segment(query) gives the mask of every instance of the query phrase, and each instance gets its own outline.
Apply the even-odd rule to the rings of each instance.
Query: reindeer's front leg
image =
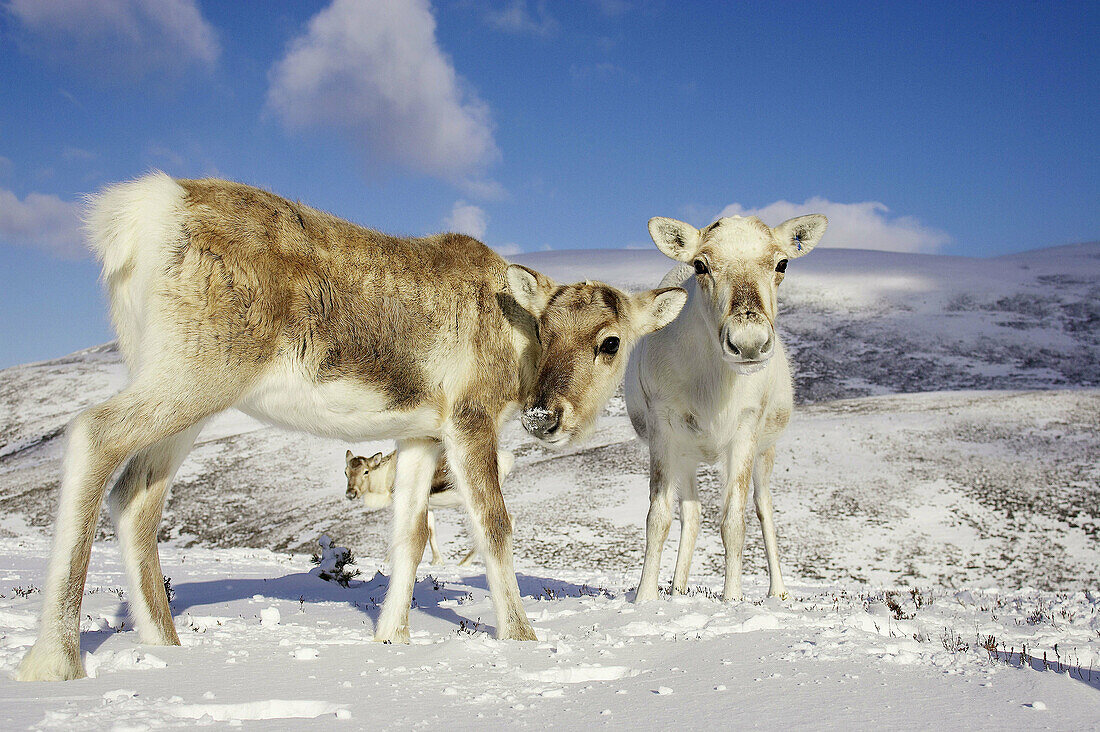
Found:
[[[390,554],[392,565],[391,578],[375,634],[375,640],[383,642],[409,642],[408,615],[414,587],[417,567],[422,557],[427,537],[427,506],[431,480],[439,455],[439,443],[431,439],[412,439],[399,442],[396,463],[393,497],[393,541]]]
[[[635,602],[644,602],[657,599],[661,557],[672,519],[672,500],[691,479],[691,471],[695,470],[695,463],[666,449],[663,438],[658,434],[653,434],[650,445],[650,507],[647,515],[645,556]],[[682,540],[680,558],[690,563],[690,551],[684,553],[686,545]],[[686,567],[683,573],[686,581]],[[694,547],[694,538],[690,543]]]
[[[746,426],[738,429],[726,465],[726,480],[723,493],[723,504],[721,524],[721,534],[725,550],[725,577],[723,593],[723,600],[742,600],[742,562],[745,533],[745,508],[752,475],[756,441],[754,430]]]
[[[538,640],[523,609],[513,563],[512,526],[500,488],[497,459],[497,438],[495,421],[486,409],[467,403],[457,405],[444,432],[444,446],[452,479],[466,501],[475,540],[485,561],[487,578],[496,613],[499,639]]]

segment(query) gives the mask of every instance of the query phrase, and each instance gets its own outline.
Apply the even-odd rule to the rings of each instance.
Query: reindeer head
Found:
[[[621,380],[632,348],[639,338],[672,322],[686,301],[686,292],[679,288],[664,288],[632,295],[600,282],[559,285],[543,275],[518,265],[511,265],[507,272],[509,290],[518,303],[537,319],[540,349],[534,386],[525,403],[521,423],[528,432],[545,443],[560,444],[583,437],[592,427],[598,414]]]
[[[392,466],[393,454],[386,456],[379,452],[370,457],[355,456],[351,451],[347,449],[345,473],[347,477],[346,498],[350,500],[362,499],[369,506],[378,507],[387,506],[391,499],[392,485],[392,470],[386,469]]]
[[[783,279],[788,260],[806,255],[818,242],[828,226],[825,215],[813,214],[791,219],[772,229],[755,216],[722,218],[700,231],[686,223],[661,217],[649,220],[649,231],[658,248],[669,257],[692,265],[696,287],[691,299],[698,302],[700,313],[714,334],[713,342],[721,357],[739,373],[751,373],[763,368],[774,352],[778,286]]]

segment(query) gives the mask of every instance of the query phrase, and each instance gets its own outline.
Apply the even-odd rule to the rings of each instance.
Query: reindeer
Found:
[[[347,449],[345,474],[347,478],[346,499],[351,500],[361,500],[368,509],[378,509],[391,506],[393,498],[394,472],[396,451],[384,455],[380,451],[369,457],[356,456]],[[445,459],[440,459],[432,476],[426,517],[428,545],[432,553],[432,565],[442,564],[442,558],[437,541],[433,509],[463,507],[462,497],[447,472]],[[497,468],[501,485],[514,464],[514,456],[510,452],[501,450],[497,454]],[[476,554],[475,545],[457,565],[466,566]]]
[[[466,505],[486,569],[500,639],[535,640],[536,636],[522,606],[513,565],[511,522],[500,491],[496,454],[500,427],[522,405],[524,429],[546,444],[562,444],[586,435],[621,377],[636,339],[671,322],[687,298],[682,289],[666,288],[630,295],[597,281],[564,286],[526,267],[511,265],[479,241],[456,233],[404,239],[372,231],[253,187],[220,180],[176,180],[159,172],[107,189],[91,201],[87,222],[92,247],[102,261],[113,322],[132,380],[122,392],[78,415],[69,427],[53,549],[48,566],[38,638],[15,673],[22,680],[72,679],[85,675],[79,655],[79,613],[95,524],[107,479],[125,463],[109,499],[132,589],[130,605],[143,642],[179,645],[163,584],[155,536],[170,481],[206,419],[233,406],[271,424],[350,442],[397,438],[391,577],[374,640],[409,642],[408,616],[417,565],[423,553],[430,481],[443,445],[450,474]]]
[[[661,553],[670,528],[672,497],[679,495],[681,534],[672,588],[674,594],[684,593],[701,518],[695,478],[698,462],[721,463],[724,470],[721,529],[725,552],[724,600],[742,600],[741,568],[745,529],[744,510],[751,477],[757,514],[762,527],[770,581],[769,596],[786,596],[780,568],[769,484],[775,457],[775,443],[789,422],[794,399],[788,359],[774,327],[777,313],[777,290],[789,260],[809,253],[826,230],[827,218],[821,214],[790,219],[772,230],[756,217],[721,218],[701,231],[685,223],[660,217],[649,220],[649,232],[661,252],[683,263],[665,276],[662,284],[682,284],[689,293],[688,303],[669,327],[645,337],[632,354],[626,375],[625,394],[629,416],[639,437],[648,443],[650,454],[650,504],[646,525],[646,549],[636,602],[656,599]]]

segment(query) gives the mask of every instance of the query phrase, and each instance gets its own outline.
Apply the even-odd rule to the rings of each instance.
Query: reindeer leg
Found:
[[[496,614],[498,639],[538,640],[523,608],[513,563],[512,526],[501,491],[497,466],[497,440],[494,420],[487,411],[474,404],[464,403],[457,406],[444,432],[445,450],[452,479],[466,500],[475,539],[485,560],[487,577]]]
[[[650,446],[650,506],[647,516],[645,557],[635,602],[644,602],[657,599],[661,557],[671,524],[672,516],[671,501],[680,486],[696,467],[683,459],[670,456],[661,446],[655,434]]]
[[[130,611],[143,642],[155,645],[179,645],[180,641],[175,629],[165,589],[157,545],[157,532],[169,487],[176,471],[188,453],[202,427],[199,423],[136,454],[129,462],[111,491],[108,500],[115,523],[131,590]]]
[[[693,474],[680,483],[680,512],[681,532],[672,590],[672,594],[683,594],[686,589],[691,562],[699,531],[701,517],[695,475]]]
[[[753,469],[754,501],[757,515],[761,524],[768,566],[770,586],[768,596],[784,598],[788,596],[782,577],[778,553],[777,539],[773,513],[773,507],[769,484],[774,464],[775,450],[774,445],[757,456]]]
[[[437,541],[437,534],[434,519],[434,515],[432,511],[428,509],[427,514],[427,532],[428,542],[432,555],[431,565],[441,565],[443,562]]]
[[[427,534],[427,506],[431,478],[435,470],[439,452],[439,442],[431,439],[410,439],[399,442],[393,493],[393,540],[390,552],[392,567],[389,585],[375,632],[375,642],[409,642],[408,616],[415,583],[417,567],[423,555]]]
[[[734,447],[729,456],[726,467],[726,480],[723,492],[723,505],[721,521],[721,534],[725,550],[725,577],[722,600],[742,600],[742,561],[745,533],[745,523],[744,514],[752,471],[755,443],[753,436],[743,434],[734,440]]]
[[[233,399],[220,400],[225,394],[189,392],[180,387],[181,379],[160,378],[154,383],[139,381],[109,400],[82,413],[72,422],[63,468],[63,475],[53,547],[47,572],[38,639],[23,659],[15,675],[16,680],[67,680],[86,676],[80,658],[79,622],[83,591],[94,533],[107,479],[131,455],[194,425],[231,404]],[[221,389],[230,388],[225,382],[218,382]]]
[[[467,566],[471,563],[473,559],[477,554],[477,549],[474,545],[465,556],[457,565],[461,567]]]

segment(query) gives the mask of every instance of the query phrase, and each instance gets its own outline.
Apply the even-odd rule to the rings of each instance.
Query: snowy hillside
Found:
[[[628,601],[641,564],[648,493],[647,459],[616,396],[589,443],[550,453],[511,424],[502,439],[518,460],[503,489],[516,524],[516,561],[526,606],[544,643],[528,648],[492,641],[475,621],[493,623],[483,575],[422,565],[410,649],[366,645],[385,587],[386,512],[369,512],[343,498],[343,452],[389,449],[387,442],[349,445],[271,429],[235,412],[213,420],[180,471],[161,529],[184,650],[137,647],[120,610],[121,575],[113,542],[97,542],[85,606],[96,679],[34,692],[54,701],[20,706],[23,688],[0,681],[0,726],[190,725],[207,714],[214,720],[314,717],[327,727],[339,709],[362,725],[378,705],[396,724],[435,719],[461,727],[505,720],[529,724],[647,726],[675,722],[689,704],[696,721],[729,722],[732,709],[745,725],[774,726],[778,698],[782,721],[806,726],[825,718],[836,724],[918,726],[934,719],[981,727],[1065,726],[1099,718],[1100,660],[1100,278],[1100,243],[979,259],[826,249],[792,262],[781,290],[779,328],[793,355],[800,406],[778,449],[774,492],[781,558],[794,599],[761,605],[764,562],[756,517],[748,517],[746,604],[726,607],[707,596],[722,585],[716,471],[700,476],[704,520],[692,576],[697,596],[636,610]],[[0,371],[0,669],[12,669],[33,633],[48,527],[54,516],[64,424],[79,410],[110,395],[126,381],[116,350],[110,344],[59,359]],[[601,279],[635,288],[655,286],[672,263],[655,251],[560,251],[517,258],[560,280]],[[364,582],[345,589],[308,576],[308,556],[322,531],[355,550]],[[446,509],[435,514],[445,553],[454,561],[468,549],[461,515]],[[1064,673],[1022,673],[1020,663],[1041,668],[1044,650]],[[674,522],[662,579],[670,578],[678,530]],[[238,675],[263,690],[221,692]],[[282,620],[260,625],[260,610],[274,606]],[[113,535],[104,517],[100,539]]]

